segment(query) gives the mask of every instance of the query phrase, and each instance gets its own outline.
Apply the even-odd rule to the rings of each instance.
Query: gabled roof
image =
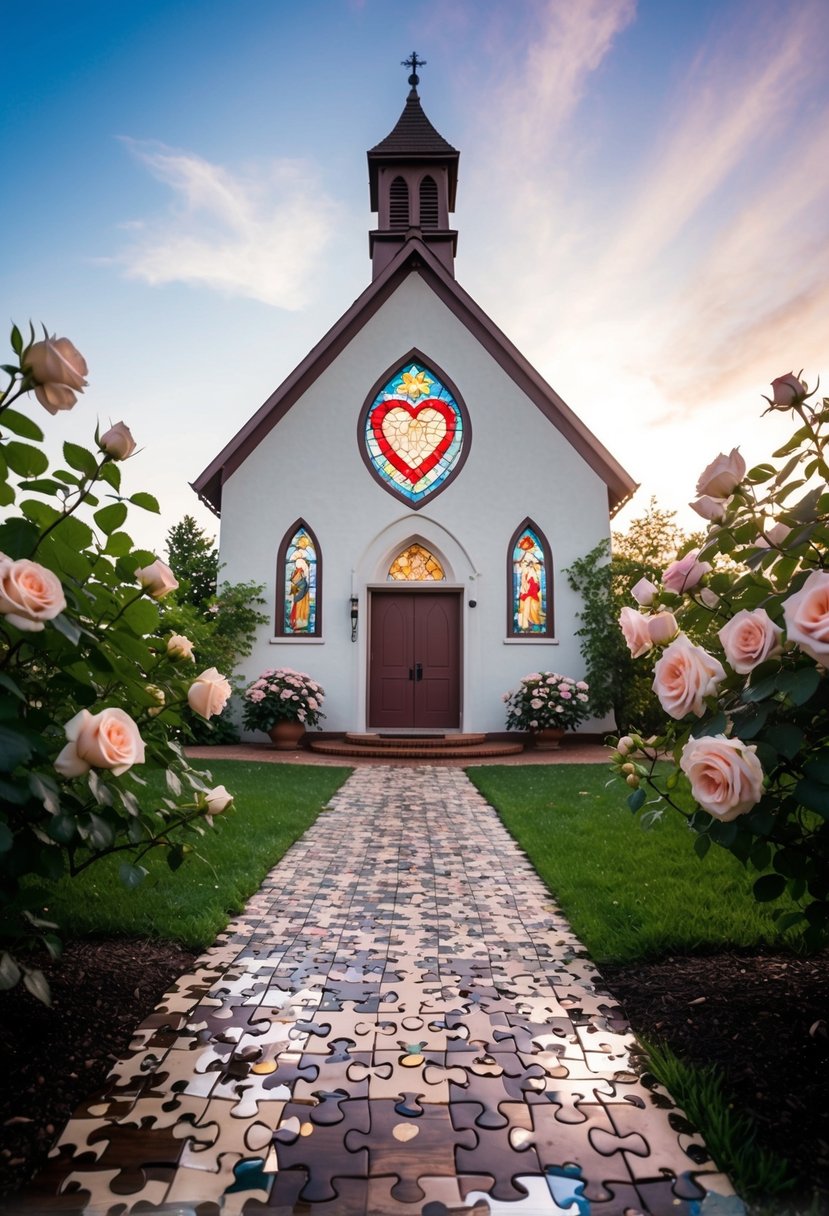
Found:
[[[403,112],[394,128],[383,140],[368,151],[368,157],[371,211],[378,211],[378,173],[381,163],[386,165],[437,162],[449,165],[449,209],[454,210],[459,152],[441,136],[428,119],[423,110],[415,87],[410,90]]]
[[[541,411],[607,485],[610,511],[612,515],[632,496],[638,485],[469,295],[464,291],[422,240],[413,235],[393,259],[191,485],[205,505],[220,515],[223,484],[380,308],[409,274],[417,273]]]

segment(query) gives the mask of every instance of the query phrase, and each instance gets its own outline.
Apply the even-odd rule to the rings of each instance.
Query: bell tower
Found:
[[[416,69],[426,64],[414,53],[401,65],[412,68],[408,80],[410,89],[403,112],[389,135],[367,153],[369,173],[371,211],[378,213],[378,227],[368,233],[373,279],[379,274],[411,236],[416,236],[426,243],[449,271],[454,276],[454,258],[457,246],[457,231],[449,227],[449,217],[455,206],[459,153],[436,131],[423,112],[417,90],[419,79]]]

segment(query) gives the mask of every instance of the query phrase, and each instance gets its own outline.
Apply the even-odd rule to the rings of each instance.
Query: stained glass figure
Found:
[[[465,432],[469,430],[464,414],[453,393],[433,369],[416,359],[408,359],[382,386],[372,397],[367,405],[362,431],[364,450],[370,469],[385,489],[416,509],[429,496],[440,490],[459,469],[464,453]]]
[[[513,537],[511,550],[511,632],[513,636],[549,635],[548,588],[548,560],[546,543],[536,527],[526,522]]]
[[[446,578],[443,569],[437,558],[423,546],[418,543],[413,543],[401,552],[392,562],[387,576],[389,581],[401,580],[408,581],[442,581]]]
[[[301,520],[286,535],[280,550],[280,565],[282,587],[281,600],[281,612],[278,612],[277,633],[285,636],[302,635],[319,635],[319,562],[318,547],[311,531]]]

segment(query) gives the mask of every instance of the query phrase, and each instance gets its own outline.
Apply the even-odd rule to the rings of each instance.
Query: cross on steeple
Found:
[[[417,67],[426,66],[426,61],[418,58],[417,53],[413,51],[411,55],[407,60],[401,61],[401,66],[407,67],[411,67],[412,71],[408,79],[408,82],[414,89],[419,82],[419,77],[417,74]]]

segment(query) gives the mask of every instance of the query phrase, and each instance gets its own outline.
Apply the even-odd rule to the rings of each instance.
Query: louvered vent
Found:
[[[438,229],[439,214],[437,186],[432,176],[426,176],[420,184],[420,229]]]
[[[402,177],[396,177],[391,184],[390,191],[390,229],[404,230],[409,227],[409,193],[407,184]]]

